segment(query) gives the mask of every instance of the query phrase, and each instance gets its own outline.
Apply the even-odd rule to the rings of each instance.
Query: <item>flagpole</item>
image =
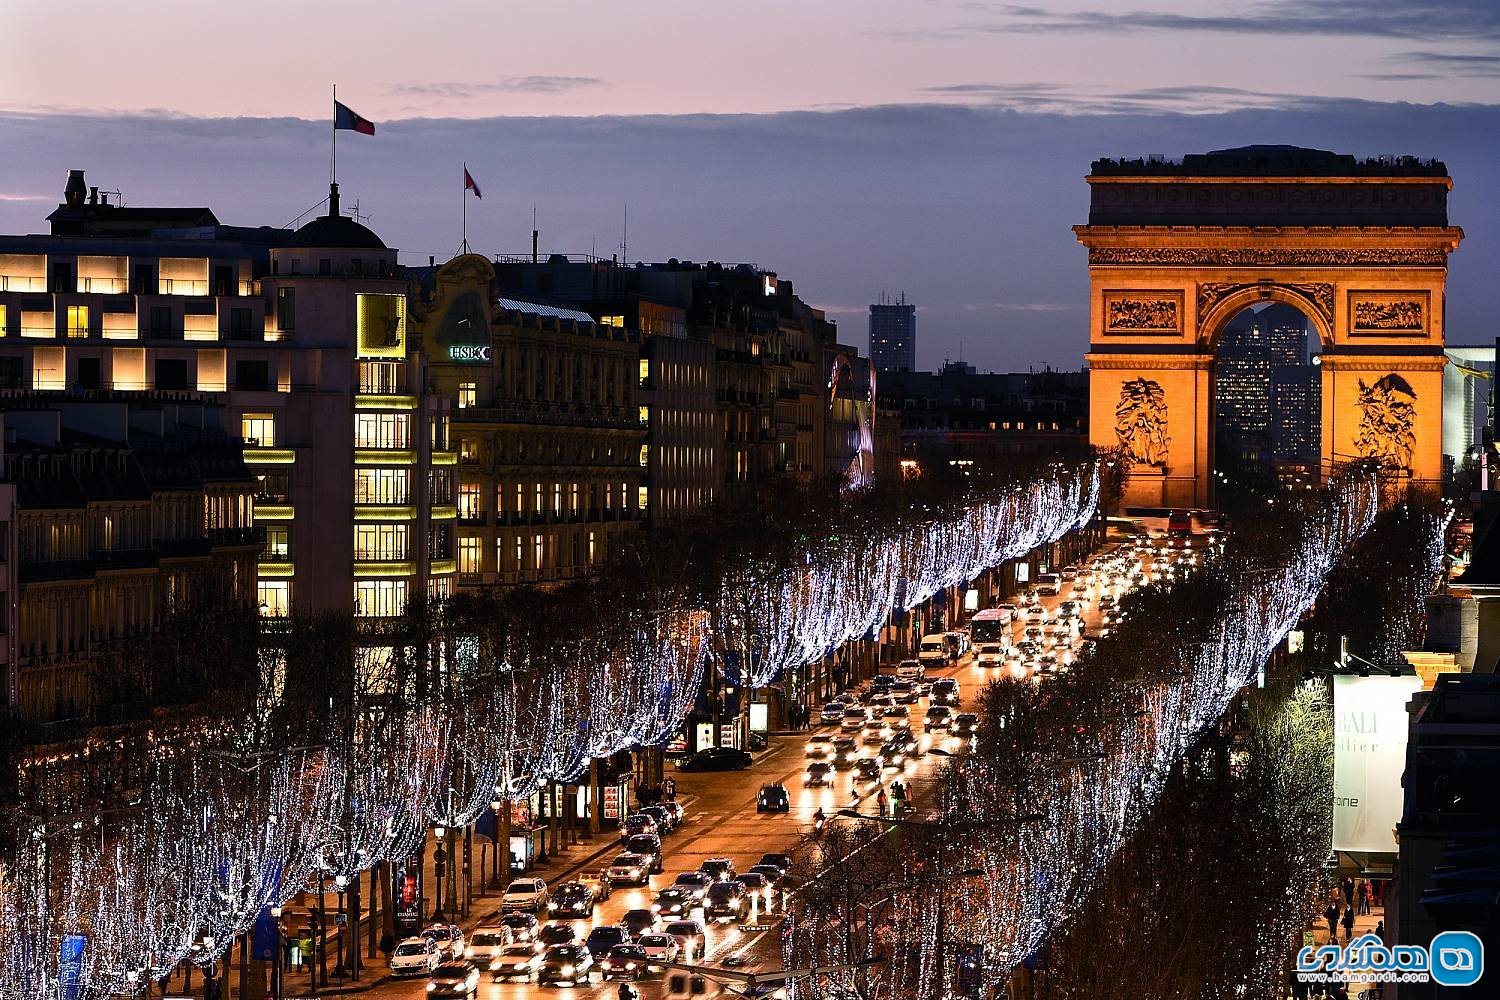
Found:
[[[336,183],[336,150],[337,128],[337,115],[336,82],[332,88],[334,101],[332,121],[333,127],[331,130],[332,137],[331,172],[331,183]]]
[[[462,253],[468,253],[467,232],[467,181],[468,175],[466,165],[466,160],[463,164],[464,177],[461,186],[461,198],[463,207],[462,218]]]

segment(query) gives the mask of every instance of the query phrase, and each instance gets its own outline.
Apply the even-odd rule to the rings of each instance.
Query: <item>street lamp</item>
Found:
[[[445,916],[442,908],[443,892],[443,882],[446,868],[447,854],[443,842],[447,832],[444,824],[439,823],[434,826],[435,845],[434,858],[435,892],[435,904],[431,919],[435,923],[444,922]]]
[[[282,916],[282,908],[279,904],[270,906],[270,913],[275,927],[272,975],[272,1000],[282,1000],[283,990],[283,949],[281,920]]]
[[[344,934],[344,928],[347,922],[347,915],[345,909],[345,895],[349,881],[345,874],[339,873],[334,876],[334,882],[338,903],[338,920],[336,924],[336,943],[338,960],[333,973],[334,978],[340,979],[347,978],[348,972],[345,963]]]
[[[501,789],[498,783],[495,787],[495,797],[490,804],[495,817],[495,831],[490,888],[500,889],[501,885],[500,867],[503,857],[505,865],[509,864],[508,853],[502,856],[502,850],[508,851],[508,843],[502,849],[500,817],[506,801],[500,798]]]

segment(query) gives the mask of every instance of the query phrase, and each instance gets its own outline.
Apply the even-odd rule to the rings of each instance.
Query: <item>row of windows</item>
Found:
[[[512,487],[500,482],[495,486],[495,510],[500,514],[550,513],[557,517],[565,511],[576,513],[581,509],[596,510],[613,510],[617,505],[623,510],[630,507],[630,483],[615,484],[587,483],[536,482],[529,484],[517,482]],[[477,520],[485,514],[482,484],[474,482],[464,482],[459,484],[457,505],[459,519]],[[640,485],[637,489],[637,506],[643,510],[647,507],[646,487]],[[648,454],[644,445],[642,451],[642,465],[647,460]]]
[[[498,572],[594,565],[603,555],[599,533],[591,530],[584,532],[568,532],[565,543],[553,532],[518,534],[511,537],[500,537],[495,540],[495,565]],[[467,536],[459,539],[458,567],[460,574],[473,575],[484,572],[483,559],[484,538]]]
[[[409,593],[408,580],[370,580],[356,582],[354,587],[355,613],[361,617],[397,616],[405,611]],[[257,585],[257,598],[261,614],[267,617],[286,617],[290,612],[292,597],[291,582],[280,580],[260,580]],[[452,577],[430,579],[428,598],[441,600],[452,596]]]

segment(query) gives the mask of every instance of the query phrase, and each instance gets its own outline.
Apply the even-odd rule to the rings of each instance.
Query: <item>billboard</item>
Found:
[[[1401,781],[1404,770],[1408,733],[1407,705],[1413,693],[1423,687],[1418,676],[1334,676],[1335,748],[1333,850],[1396,854],[1397,846],[1393,831],[1402,814],[1403,796]]]

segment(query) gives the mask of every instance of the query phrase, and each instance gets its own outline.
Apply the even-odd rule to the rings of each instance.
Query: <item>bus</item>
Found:
[[[1013,614],[1010,609],[992,608],[977,612],[970,621],[970,635],[972,644],[976,646],[982,643],[1008,643],[1011,636],[1010,628]]]
[[[1193,532],[1192,521],[1192,512],[1187,510],[1172,510],[1169,515],[1168,526],[1168,536],[1175,538],[1190,538]]]

